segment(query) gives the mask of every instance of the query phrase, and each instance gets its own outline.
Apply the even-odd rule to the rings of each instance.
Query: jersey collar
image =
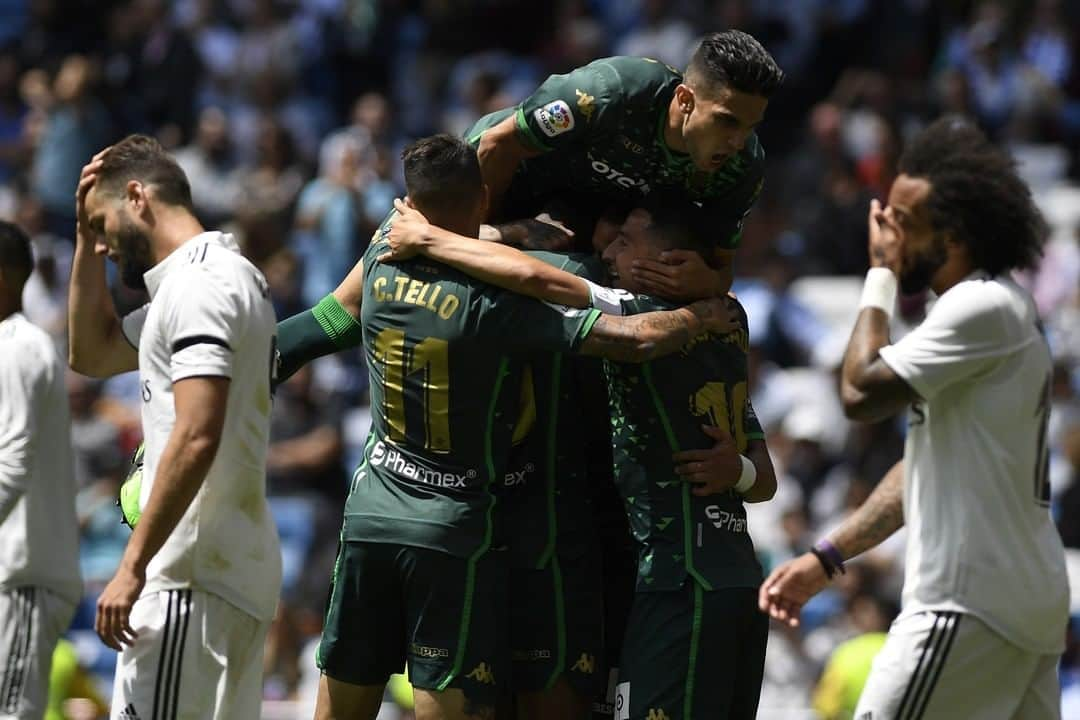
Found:
[[[240,249],[232,235],[218,231],[207,231],[193,237],[178,247],[164,259],[144,274],[144,280],[149,296],[153,298],[166,276],[175,269],[201,260],[200,255],[205,255],[205,250],[196,255],[196,249],[205,244],[219,245],[239,254]]]

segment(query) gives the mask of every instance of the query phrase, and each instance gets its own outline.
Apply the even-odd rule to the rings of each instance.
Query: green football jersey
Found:
[[[564,75],[552,75],[522,104],[481,118],[465,136],[476,144],[484,131],[513,113],[521,141],[544,154],[523,161],[511,184],[513,193],[541,197],[565,190],[616,197],[633,204],[656,188],[682,190],[708,213],[716,227],[716,246],[734,249],[740,242],[743,219],[757,198],[763,183],[764,152],[756,134],[751,134],[742,150],[712,174],[698,171],[687,154],[671,150],[662,136],[675,88],[683,81],[680,71],[651,59],[621,56],[600,59]]]
[[[689,484],[676,475],[673,452],[711,447],[715,442],[701,430],[702,425],[717,426],[729,432],[742,453],[750,440],[764,437],[749,399],[747,381],[748,332],[744,312],[740,330],[721,336],[710,334],[700,337],[675,354],[639,365],[604,362],[609,393],[615,462],[615,481],[626,507],[632,534],[639,545],[637,590],[671,590],[681,587],[689,575],[707,589],[759,586],[763,576],[748,531],[743,501],[734,491],[703,497],[692,495]],[[626,315],[674,307],[663,301],[640,295],[622,304]]]
[[[599,312],[558,308],[488,286],[446,266],[421,258],[385,264],[376,259],[387,247],[377,239],[365,252],[361,318],[370,382],[372,424],[362,464],[354,476],[346,507],[343,539],[395,543],[428,548],[466,557],[489,547],[495,531],[494,488],[504,475],[518,410],[521,357],[515,353],[571,351],[591,330]]]
[[[600,359],[557,353],[536,353],[529,357],[524,377],[519,427],[523,436],[517,438],[503,482],[505,493],[500,499],[500,511],[505,522],[511,562],[517,567],[542,569],[556,553],[563,557],[577,557],[596,543],[589,497],[589,460],[585,443],[590,431],[585,425],[587,415],[582,405],[582,378],[600,378]],[[593,257],[531,251],[529,254],[564,270],[585,277],[594,276]],[[601,413],[607,418],[607,405],[604,401]],[[532,430],[524,435],[526,425]]]

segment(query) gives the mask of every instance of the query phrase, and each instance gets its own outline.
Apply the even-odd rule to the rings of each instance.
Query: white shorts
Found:
[[[134,644],[124,648],[118,659],[112,699],[111,720],[173,720],[179,717],[192,720],[258,720],[261,711],[264,642],[269,626],[214,595],[192,589],[177,589],[143,595],[133,606],[130,623],[138,636]]]
[[[38,587],[24,587],[0,591],[0,720],[41,719],[46,709],[49,677],[53,654],[57,641],[70,624],[76,606],[45,589]]]
[[[973,615],[954,612],[927,611],[901,617],[891,626],[885,645],[875,659],[870,674],[854,715],[855,720],[899,720],[940,718],[974,720],[1057,720],[1060,716],[1060,691],[1057,674],[1058,656],[1028,652],[1009,642]]]

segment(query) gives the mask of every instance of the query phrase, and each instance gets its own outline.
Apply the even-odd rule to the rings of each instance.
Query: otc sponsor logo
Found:
[[[513,470],[505,474],[504,479],[504,486],[509,487],[523,485],[527,484],[529,478],[535,470],[535,464],[529,463],[519,470]]]
[[[466,677],[474,680],[482,684],[495,684],[495,680],[492,668],[488,664],[481,662],[478,666],[471,671]]]
[[[630,720],[630,683],[619,683],[616,687],[614,705],[614,716],[615,720]]]
[[[637,189],[643,194],[648,194],[651,189],[645,180],[631,177],[618,170],[613,168],[605,160],[594,157],[591,153],[587,153],[587,157],[590,163],[592,170],[603,178],[611,181],[623,188],[630,189]]]
[[[395,474],[422,483],[440,487],[465,488],[467,481],[477,478],[477,472],[472,468],[461,474],[449,472],[443,472],[422,467],[409,460],[404,454],[390,445],[381,440],[373,446],[368,460],[371,467],[382,467]]]
[[[595,97],[586,93],[580,89],[576,89],[575,92],[577,96],[577,106],[582,115],[587,122],[591,120],[591,117],[595,109]]]
[[[571,668],[571,670],[587,674],[593,674],[595,671],[595,657],[587,653],[582,653],[581,655]]]
[[[532,649],[528,650],[516,650],[512,653],[514,661],[524,661],[529,662],[534,661],[547,660],[551,659],[552,655],[551,651],[547,649]]]
[[[722,510],[717,505],[711,505],[706,507],[705,512],[706,516],[711,520],[714,527],[732,532],[742,533],[746,532],[746,519],[734,513]]]
[[[534,117],[543,133],[552,138],[560,134],[570,131],[574,128],[574,117],[568,104],[562,100],[556,100],[534,111]]]
[[[410,648],[410,651],[414,656],[422,658],[449,658],[449,649],[420,645],[413,643]]]

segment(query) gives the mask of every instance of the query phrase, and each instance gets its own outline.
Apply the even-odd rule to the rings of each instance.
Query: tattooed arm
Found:
[[[656,311],[627,316],[601,315],[578,350],[582,354],[598,356],[621,362],[643,362],[677,351],[698,335],[708,332],[728,333],[738,326],[739,317],[724,298],[697,302],[671,311]]]
[[[903,526],[903,461],[894,465],[863,504],[828,537],[846,561],[879,544]],[[798,626],[801,609],[809,599],[827,586],[829,580],[820,560],[813,553],[806,553],[801,556],[785,563],[774,569],[759,590],[759,608],[772,617],[793,627]]]

